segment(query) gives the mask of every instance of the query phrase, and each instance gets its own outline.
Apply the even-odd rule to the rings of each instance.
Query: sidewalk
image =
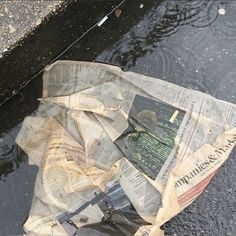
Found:
[[[28,34],[29,34],[38,26],[45,20],[47,20],[47,16],[52,13],[56,11],[56,8],[60,7],[60,4],[64,1],[60,0],[61,1],[4,1],[0,1],[0,57],[2,57],[2,53],[5,53],[15,46],[16,44]]]

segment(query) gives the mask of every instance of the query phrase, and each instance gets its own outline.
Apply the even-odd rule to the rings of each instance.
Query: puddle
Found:
[[[236,58],[236,1],[208,1],[196,0],[191,2],[185,1],[140,1],[130,2],[116,12],[100,27],[95,29],[76,44],[65,54],[60,59],[95,61],[117,65],[124,69],[159,78],[189,88],[195,89],[212,95],[220,99],[236,103],[236,93],[235,82],[236,70],[235,66]],[[21,123],[26,115],[30,115],[38,106],[37,98],[41,96],[41,90],[42,82],[40,78],[36,78],[17,95],[1,107],[0,142],[0,190],[1,194],[0,217],[0,235],[22,234],[22,225],[29,211],[37,168],[26,164],[27,158],[23,152],[15,145],[14,140],[20,128]],[[165,231],[170,235],[214,235],[236,235],[236,214],[234,208],[236,204],[235,194],[236,186],[231,183],[236,176],[235,151],[226,163],[219,175],[209,187],[209,191],[177,217],[165,225]]]

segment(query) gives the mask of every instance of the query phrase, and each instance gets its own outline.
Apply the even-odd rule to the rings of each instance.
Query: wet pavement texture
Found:
[[[45,1],[39,0],[41,1],[22,1],[15,0],[11,1],[0,1],[0,58],[2,53],[6,53],[10,47],[14,47],[16,43],[26,35],[30,33],[45,20],[48,14],[56,11],[56,7],[57,9],[63,1]]]
[[[122,0],[102,0],[102,4],[100,4],[100,0],[92,0],[88,1],[82,0],[64,0],[56,9],[56,11],[48,14],[44,19],[41,24],[23,39],[18,42],[0,57],[0,105],[16,94],[19,89],[25,86],[32,77],[38,73],[64,50],[70,45],[83,35],[93,26],[116,6],[122,2]],[[31,8],[35,5],[35,0],[30,1],[23,1],[24,4],[28,3]],[[17,0],[11,2],[16,4],[16,6],[22,2]],[[49,4],[55,0],[49,1],[45,1]],[[22,8],[19,8],[19,12],[21,12]],[[11,37],[10,33],[7,37]]]
[[[63,55],[60,59],[96,61],[120,66],[124,70],[129,70],[159,78],[189,88],[201,91],[230,102],[236,103],[236,90],[235,86],[236,66],[236,1],[206,1],[201,0],[189,1],[140,1],[128,1],[117,11],[100,27],[95,28]],[[27,217],[30,207],[37,170],[36,167],[27,165],[27,157],[16,145],[14,141],[25,115],[29,115],[37,109],[38,103],[37,98],[41,96],[42,79],[40,75],[18,94],[0,108],[0,172],[1,176],[0,183],[0,235],[9,235],[23,233],[22,226]],[[236,236],[236,185],[234,181],[236,177],[236,151],[235,149],[206,190],[193,204],[163,226],[167,235],[178,236]]]

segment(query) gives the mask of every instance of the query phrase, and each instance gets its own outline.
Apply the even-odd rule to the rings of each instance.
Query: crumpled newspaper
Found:
[[[117,67],[98,63],[65,61],[58,61],[45,69],[43,80],[43,97],[36,115],[26,118],[15,142],[29,155],[29,163],[39,167],[31,210],[24,229],[27,235],[100,235],[107,230],[106,235],[119,235],[159,236],[164,234],[160,227],[194,201],[205,189],[219,168],[228,157],[236,143],[236,106],[227,102],[218,100],[209,95],[182,87],[157,79],[130,72],[124,72]],[[101,234],[96,233],[101,227]],[[109,225],[106,230],[105,225]]]

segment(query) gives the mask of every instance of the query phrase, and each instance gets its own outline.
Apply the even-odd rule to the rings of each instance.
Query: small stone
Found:
[[[140,4],[140,8],[141,10],[144,6],[144,4]]]
[[[218,13],[221,15],[225,15],[226,11],[224,8],[219,8]]]
[[[9,33],[13,33],[17,30],[11,25],[7,26],[9,27]]]
[[[40,25],[42,21],[43,20],[39,19],[36,21],[36,26]]]
[[[5,48],[4,50],[3,48],[3,52],[7,52],[9,50]]]
[[[4,8],[4,9],[7,14],[9,11],[7,7]]]
[[[48,4],[47,9],[52,10],[54,6],[53,5],[49,5]]]
[[[118,9],[116,9],[115,12],[116,17],[120,17],[120,16],[122,12],[122,10]]]

